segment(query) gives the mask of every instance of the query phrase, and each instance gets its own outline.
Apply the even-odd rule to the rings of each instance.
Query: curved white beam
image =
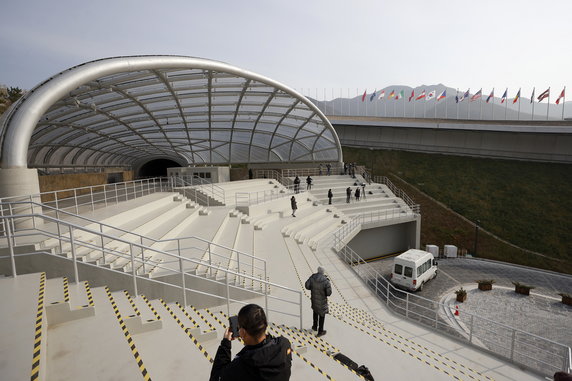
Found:
[[[28,147],[35,128],[39,120],[57,101],[69,96],[71,92],[81,86],[108,75],[145,70],[172,69],[198,69],[228,73],[260,82],[281,90],[286,93],[298,99],[305,104],[321,119],[327,129],[331,130],[334,137],[338,154],[338,160],[342,160],[341,146],[337,135],[330,122],[316,106],[300,93],[274,80],[221,62],[192,57],[176,56],[133,56],[109,58],[90,62],[69,69],[56,75],[38,86],[25,95],[21,101],[17,102],[3,121],[2,127],[4,132],[1,156],[2,168],[27,168]]]

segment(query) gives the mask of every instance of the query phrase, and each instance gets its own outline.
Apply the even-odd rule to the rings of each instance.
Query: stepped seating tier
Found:
[[[388,311],[369,289],[332,250],[331,233],[352,216],[372,210],[411,211],[405,203],[390,192],[385,185],[373,184],[365,186],[374,193],[359,202],[345,203],[345,188],[362,179],[335,175],[315,176],[312,190],[296,196],[299,208],[295,218],[291,216],[289,196],[257,205],[248,216],[230,206],[210,206],[207,214],[204,208],[174,193],[154,194],[121,204],[99,209],[89,214],[99,221],[114,221],[118,228],[128,227],[134,233],[124,233],[126,239],[136,237],[135,232],[145,233],[152,248],[175,253],[179,244],[184,257],[204,260],[210,242],[212,253],[218,254],[220,269],[209,276],[224,280],[224,269],[238,270],[237,250],[267,261],[268,275],[271,281],[303,292],[302,303],[304,330],[299,330],[297,317],[275,312],[279,303],[272,299],[269,305],[270,333],[287,336],[295,348],[292,380],[332,378],[344,380],[362,379],[332,358],[338,351],[369,367],[375,378],[400,379],[417,378],[421,373],[426,380],[468,379],[533,380],[537,377],[398,317]],[[94,315],[50,321],[51,311],[45,321],[47,331],[44,370],[45,379],[145,379],[146,374],[157,380],[208,378],[212,360],[223,334],[228,316],[226,304],[219,300],[206,308],[132,295],[121,289],[106,290],[102,286],[88,291],[82,279],[77,285],[58,277],[47,281],[45,297],[46,310],[61,305],[68,307],[67,316],[77,310],[94,310]],[[16,375],[8,379],[29,378],[31,366],[35,318],[38,296],[39,274],[0,279],[0,299],[14,306],[21,301],[9,296],[12,282],[18,281],[28,305],[17,314],[28,314],[30,331],[11,341],[1,340],[0,370],[10,369]],[[330,299],[330,313],[326,319],[327,335],[319,339],[308,328],[312,321],[309,293],[304,290],[303,283],[318,267],[324,266],[332,282],[333,293]],[[161,278],[169,268],[178,268],[178,263],[160,252],[148,257],[149,263],[161,265],[145,272],[151,278]],[[276,190],[269,179],[223,184],[228,200],[235,198],[230,195],[267,185]],[[104,260],[107,267],[131,272],[130,263],[122,256],[110,256]],[[0,314],[8,329],[20,329],[26,319],[15,319],[7,309],[1,308]],[[23,350],[16,353],[23,366],[7,366],[3,359],[15,357],[6,347],[5,342]],[[265,297],[258,296],[230,305],[230,313],[235,314],[244,303],[265,304]],[[326,193],[329,188],[339,189],[343,197],[334,198],[334,205],[327,205]],[[126,248],[110,237],[104,243],[120,252]],[[272,297],[285,297],[286,291],[272,286],[269,290]],[[151,239],[168,239],[181,237],[199,237],[186,240],[151,243]],[[255,286],[234,276],[230,281],[247,289]],[[81,256],[99,263],[98,254],[91,250]],[[285,310],[293,315],[298,313],[299,306],[291,305]],[[233,341],[233,356],[243,346],[237,341]],[[91,240],[90,234],[78,233],[78,240]],[[207,273],[203,265],[188,271]],[[43,244],[60,249],[51,241]],[[305,178],[301,178],[301,188],[305,188]],[[187,302],[196,305],[193,296]],[[109,227],[109,232],[120,231]],[[144,274],[139,266],[136,272]]]

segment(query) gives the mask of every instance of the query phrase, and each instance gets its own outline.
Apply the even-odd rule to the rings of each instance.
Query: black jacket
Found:
[[[329,312],[327,297],[331,295],[332,292],[330,282],[327,277],[323,274],[315,273],[305,282],[305,288],[311,291],[311,306],[313,311],[317,313],[321,316],[323,316]]]
[[[245,346],[231,362],[231,342],[226,339],[222,340],[215,357],[209,381],[245,380],[260,381],[264,380],[273,381],[286,381],[290,379],[292,358],[290,341],[286,338],[282,337],[273,337],[267,334],[267,338],[262,342],[253,346]]]

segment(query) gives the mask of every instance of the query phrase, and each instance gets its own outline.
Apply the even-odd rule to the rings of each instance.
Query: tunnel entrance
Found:
[[[167,177],[167,168],[177,167],[181,167],[181,165],[173,160],[165,159],[156,159],[148,162],[143,165],[138,172],[137,176],[138,178],[161,177]]]

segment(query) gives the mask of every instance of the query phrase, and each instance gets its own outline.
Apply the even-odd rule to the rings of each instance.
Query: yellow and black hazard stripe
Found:
[[[70,302],[70,301],[69,282],[67,277],[63,277],[63,281],[64,297],[64,302]]]
[[[95,307],[93,296],[89,285],[88,281],[84,281],[84,288],[85,288],[88,301],[88,305],[83,306],[86,307],[88,306]]]
[[[212,363],[214,362],[213,358],[210,355],[198,340],[194,336],[191,332],[191,328],[186,327],[165,302],[161,298],[160,301],[163,306],[169,313],[177,323],[180,327],[188,336],[192,340],[194,344],[209,362]]]
[[[211,323],[202,316],[199,311],[198,311],[192,305],[190,306],[196,314],[200,317],[203,322],[208,325],[209,329],[209,330],[203,332],[205,333],[212,332],[210,331],[215,331],[216,329]],[[199,323],[191,316],[188,313],[185,308],[183,308],[181,304],[178,302],[176,304],[190,321],[198,327]]]
[[[188,306],[199,316],[201,320],[205,322],[211,329],[211,330],[215,330],[216,328],[207,320],[205,316],[192,305]]]
[[[130,315],[130,317],[137,316],[141,316],[141,314],[133,299],[127,290],[123,290],[123,291],[129,302],[132,308],[135,313],[135,315]]]
[[[179,302],[174,303],[176,304],[181,311],[191,322],[195,328],[199,328],[200,326],[198,322],[191,316],[186,311]]]
[[[335,381],[334,380],[334,378],[333,378],[322,370],[317,366],[300,354],[296,351],[292,349],[292,353],[293,353],[301,359],[306,363],[316,370],[325,377],[329,380]]]
[[[145,295],[141,295],[142,298],[145,302],[154,315],[156,319],[157,320],[161,320],[161,317],[149,301],[147,297]]]
[[[227,324],[222,321],[216,316],[207,308],[204,308],[205,311],[216,320],[218,324],[219,324],[224,328],[228,327],[227,326]],[[219,311],[223,316],[227,317],[225,313],[221,311]]]
[[[43,321],[44,301],[45,293],[46,273],[41,273],[40,278],[39,292],[38,295],[37,311],[35,323],[35,333],[34,340],[33,355],[31,375],[31,380],[37,380],[40,375],[41,344],[42,340]]]
[[[316,349],[325,355],[341,365],[349,371],[353,373],[360,378],[365,379],[362,375],[358,373],[353,369],[349,368],[348,366],[337,359],[333,357],[334,355],[330,353],[325,349],[319,346],[314,342],[307,339],[307,338],[295,333],[295,331],[290,329],[287,327],[281,325],[279,326],[273,325],[274,329],[278,329],[284,334],[288,334],[286,331],[287,329],[292,333],[288,336],[302,345],[309,345]],[[341,352],[337,350],[333,352]],[[291,335],[294,334],[295,336]]]
[[[151,380],[150,376],[147,370],[131,336],[128,330],[122,317],[115,301],[108,287],[106,285],[105,289],[106,293],[114,311],[115,315],[124,334],[130,347],[132,353],[142,374],[145,381]]]

